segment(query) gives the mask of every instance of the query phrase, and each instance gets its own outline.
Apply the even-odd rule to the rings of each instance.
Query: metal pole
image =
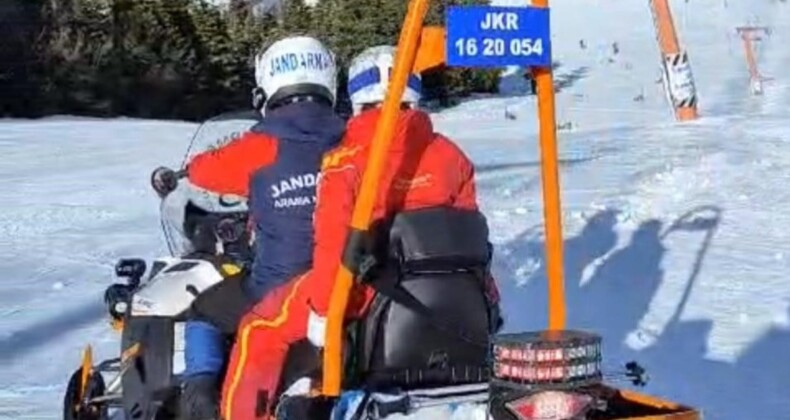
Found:
[[[389,149],[400,107],[400,103],[408,78],[414,66],[423,23],[429,4],[429,0],[411,0],[398,43],[393,74],[375,131],[366,169],[363,176],[359,195],[356,200],[350,227],[352,232],[366,232],[369,228],[383,168]],[[322,394],[328,396],[338,396],[341,390],[343,366],[342,352],[343,348],[345,313],[350,292],[353,285],[354,275],[349,268],[341,264],[333,288],[328,309],[324,353]]]
[[[561,330],[565,328],[566,320],[566,309],[564,291],[562,217],[556,130],[556,111],[552,67],[543,68],[533,68],[533,74],[537,84],[538,104],[538,113],[540,124],[540,140],[545,232],[546,238],[546,251],[548,290],[548,305],[549,309],[548,330]],[[548,8],[548,0],[533,0],[532,4],[537,7]]]

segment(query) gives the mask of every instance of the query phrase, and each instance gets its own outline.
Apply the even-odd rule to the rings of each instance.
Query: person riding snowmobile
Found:
[[[348,92],[355,111],[341,145],[324,157],[314,220],[315,232],[312,269],[298,276],[266,295],[240,322],[223,387],[221,412],[225,420],[268,418],[277,406],[277,401],[283,393],[286,364],[296,346],[309,340],[315,348],[322,348],[329,298],[349,233],[349,223],[367,161],[368,152],[380,112],[394,60],[395,48],[389,45],[369,48],[353,59],[349,71]],[[451,140],[434,132],[429,115],[415,108],[420,98],[421,80],[416,73],[409,77],[389,155],[386,161],[381,191],[375,203],[373,220],[382,220],[403,211],[439,206],[476,211],[477,205],[473,164]],[[369,287],[358,285],[351,296],[347,317],[354,320],[364,317],[375,291]],[[499,298],[495,292],[487,296],[495,306]],[[496,291],[495,285],[491,282],[489,292]],[[289,393],[294,392],[295,386],[287,388]]]
[[[206,316],[209,320],[221,318],[225,320],[223,329],[208,320],[192,320],[187,323],[185,337],[186,366],[182,402],[185,418],[218,418],[219,391],[227,354],[227,335],[232,335],[239,317],[265,294],[290,278],[311,267],[313,238],[312,218],[316,199],[316,186],[323,154],[338,144],[345,129],[345,122],[335,114],[333,109],[336,98],[336,67],[334,54],[317,39],[304,36],[284,38],[274,43],[255,58],[255,78],[257,86],[253,91],[253,105],[263,113],[263,120],[237,139],[220,148],[197,155],[187,165],[187,176],[192,185],[217,193],[249,197],[250,220],[254,228],[254,257],[250,274],[242,273],[226,279],[216,290],[208,291],[197,299],[198,312],[220,314],[216,317]],[[152,176],[155,184],[166,184],[173,174],[163,171]]]

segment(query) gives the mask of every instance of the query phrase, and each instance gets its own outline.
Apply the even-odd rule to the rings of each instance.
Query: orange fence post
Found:
[[[534,67],[533,72],[537,85],[542,177],[546,243],[548,290],[549,324],[548,330],[561,330],[565,328],[566,318],[563,265],[563,252],[562,219],[559,179],[559,171],[556,132],[556,122],[555,99],[553,76],[551,67]],[[532,6],[548,8],[548,0],[533,0]]]
[[[744,44],[745,56],[747,61],[747,65],[750,75],[750,85],[753,94],[758,95],[763,94],[762,83],[764,79],[759,73],[757,62],[754,51],[754,42],[762,39],[756,34],[760,32],[767,34],[769,33],[768,28],[762,27],[738,27],[736,29],[741,36]]]
[[[376,127],[366,169],[363,175],[360,192],[355,204],[351,222],[351,230],[368,231],[384,162],[388,153],[400,106],[400,101],[406,86],[407,80],[414,66],[423,23],[430,0],[411,0],[399,39],[393,72],[383,106],[381,115]],[[341,390],[343,367],[343,349],[345,313],[351,288],[354,280],[352,272],[341,264],[333,287],[328,311],[323,360],[323,375],[322,394],[328,396],[338,396]]]
[[[650,0],[650,4],[653,15],[658,41],[662,56],[663,78],[667,96],[674,109],[676,118],[681,121],[692,120],[698,118],[697,105],[698,100],[692,72],[687,53],[680,49],[679,43],[668,0]]]

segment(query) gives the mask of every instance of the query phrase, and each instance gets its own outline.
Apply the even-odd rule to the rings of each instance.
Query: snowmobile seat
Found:
[[[377,291],[367,317],[352,327],[355,361],[351,363],[350,386],[374,391],[394,388],[410,389],[481,382],[487,380],[487,361],[489,336],[494,333],[499,319],[497,310],[486,297],[485,282],[488,277],[491,253],[486,220],[482,213],[441,207],[400,213],[389,222],[375,227],[372,250],[378,265],[365,281]]]

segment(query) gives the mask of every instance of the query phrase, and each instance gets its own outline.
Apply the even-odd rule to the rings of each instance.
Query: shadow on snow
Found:
[[[680,321],[680,316],[697,279],[704,268],[705,254],[713,241],[722,213],[714,206],[695,208],[665,228],[660,220],[649,220],[639,225],[624,248],[614,249],[617,242],[617,210],[604,210],[591,217],[578,235],[566,239],[563,245],[568,327],[595,331],[604,337],[605,364],[610,370],[630,360],[637,360],[646,367],[652,378],[644,391],[696,406],[709,418],[752,419],[757,411],[763,419],[790,419],[790,413],[781,411],[786,405],[785,383],[790,374],[790,365],[783,360],[784,353],[790,348],[790,330],[774,329],[752,345],[734,364],[706,359],[708,337],[713,325],[711,320]],[[537,225],[495,250],[494,272],[501,284],[507,331],[540,330],[547,325],[546,284],[542,227]],[[663,240],[676,231],[697,232],[702,237],[686,287],[667,326],[653,345],[640,351],[634,350],[624,344],[626,337],[640,322],[663,280],[662,260],[667,250]],[[582,283],[585,271],[594,272]]]

